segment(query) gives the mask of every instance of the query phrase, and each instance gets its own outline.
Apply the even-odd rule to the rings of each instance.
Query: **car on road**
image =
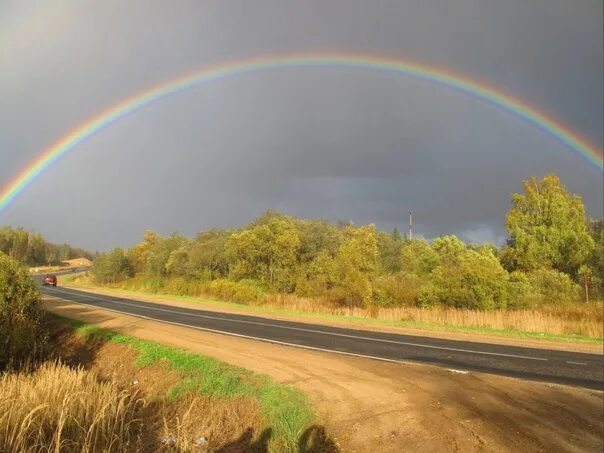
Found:
[[[52,286],[56,287],[57,285],[57,277],[54,275],[46,275],[43,280],[43,285],[46,286]]]

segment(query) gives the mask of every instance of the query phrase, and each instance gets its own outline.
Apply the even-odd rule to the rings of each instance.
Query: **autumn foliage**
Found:
[[[555,175],[547,175],[541,180],[533,178],[525,183],[524,194],[514,194],[506,224],[509,234],[508,242],[501,248],[491,244],[466,244],[453,235],[439,237],[431,241],[403,238],[396,230],[390,233],[377,230],[375,226],[334,225],[320,220],[304,220],[269,210],[244,228],[232,230],[215,229],[202,232],[190,239],[178,234],[163,237],[149,230],[141,242],[129,250],[115,249],[96,260],[93,274],[98,283],[123,283],[133,279],[148,286],[152,290],[170,286],[173,292],[185,295],[211,295],[223,299],[242,302],[258,300],[265,294],[290,294],[306,298],[328,300],[335,306],[360,307],[447,307],[480,310],[496,310],[530,308],[579,302],[587,294],[601,298],[601,289],[602,233],[601,222],[589,222],[581,198],[568,193]]]

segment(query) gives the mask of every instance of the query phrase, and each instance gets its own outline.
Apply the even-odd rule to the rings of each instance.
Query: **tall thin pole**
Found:
[[[412,213],[413,212],[409,211],[409,240],[411,240],[413,239],[412,226],[413,228],[412,217]]]

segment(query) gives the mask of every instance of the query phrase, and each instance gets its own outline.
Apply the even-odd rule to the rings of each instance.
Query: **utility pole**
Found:
[[[413,239],[412,232],[412,225],[413,227],[412,220],[412,213],[413,212],[409,211],[409,240],[411,240]]]

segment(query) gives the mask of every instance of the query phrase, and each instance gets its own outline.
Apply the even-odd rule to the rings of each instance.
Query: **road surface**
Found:
[[[475,371],[554,383],[567,384],[604,390],[604,355],[451,340],[419,336],[377,332],[277,320],[251,316],[183,308],[104,295],[99,295],[62,287],[41,287],[45,295],[93,307],[186,327],[286,345],[396,362],[411,361],[438,365],[460,373]]]

